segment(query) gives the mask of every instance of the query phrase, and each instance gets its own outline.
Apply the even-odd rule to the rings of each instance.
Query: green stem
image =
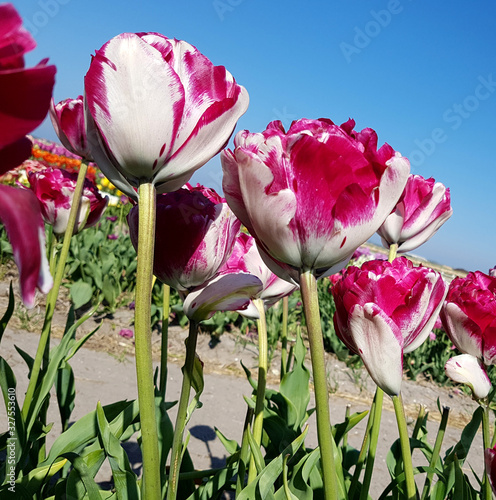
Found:
[[[163,397],[165,397],[166,390],[168,367],[167,369],[168,347],[168,331],[169,321],[170,299],[170,286],[164,283],[162,287],[163,293],[163,309],[161,347],[160,376],[160,391]]]
[[[381,420],[384,392],[377,386],[375,397],[375,406],[372,426],[370,436],[370,443],[362,489],[360,495],[360,500],[365,500],[368,498],[368,494],[370,487],[374,465],[378,441]]]
[[[191,319],[189,329],[189,333],[186,345],[186,354],[185,363],[183,369],[183,380],[177,413],[171,455],[169,481],[167,495],[167,500],[175,500],[177,495],[179,475],[181,461],[183,438],[187,417],[187,413],[191,387],[195,360],[195,356],[198,332],[198,324]]]
[[[255,299],[254,302],[259,314],[259,318],[257,321],[258,339],[259,347],[258,376],[256,397],[254,423],[253,424],[253,437],[256,444],[260,447],[262,438],[263,428],[263,415],[265,403],[265,395],[268,360],[268,353],[267,330],[265,311],[264,304],[262,299]],[[250,462],[248,476],[248,485],[257,477],[257,472],[254,457],[252,452]]]
[[[60,288],[65,270],[65,266],[69,252],[71,240],[79,211],[80,201],[84,186],[84,182],[88,164],[82,163],[79,171],[71,208],[62,247],[58,261],[53,286],[47,296],[45,316],[44,322],[27,389],[22,409],[22,415],[24,419],[27,419],[35,390],[37,385],[42,363],[49,341],[52,320]]]
[[[156,201],[155,189],[152,183],[144,183],[139,186],[139,215],[136,288],[135,301],[135,352],[138,394],[142,441],[143,471],[143,499],[157,500],[161,499],[161,492],[158,441],[155,412],[155,396],[153,376],[151,332],[151,298],[152,294]]]
[[[287,372],[288,368],[287,363],[288,356],[287,351],[287,346],[288,340],[287,336],[288,330],[289,303],[289,297],[287,296],[282,299],[283,309],[282,323],[281,340],[281,370],[280,379],[282,379]]]
[[[431,460],[429,465],[431,469],[434,469],[438,460],[447,425],[448,421],[449,413],[450,408],[445,406],[443,410],[441,421],[434,446],[432,455]],[[422,491],[421,500],[426,500],[429,498],[432,481],[434,475],[434,471],[429,471],[426,476],[424,486]]]
[[[484,402],[484,409],[482,422],[483,426],[483,450],[490,448],[490,444],[491,440],[489,426],[489,401],[487,397]],[[483,491],[483,500],[492,500],[492,490],[488,475],[488,471],[484,465]],[[482,403],[482,399],[480,402]]]
[[[317,433],[321,459],[324,488],[324,500],[337,500],[337,481],[334,456],[335,445],[331,428],[324,348],[318,301],[316,278],[311,271],[302,271],[300,275],[300,286],[309,340],[315,396],[317,428]]]
[[[405,477],[407,494],[407,500],[416,500],[416,488],[414,478],[411,452],[406,420],[401,396],[394,395],[392,398],[399,432]]]
[[[396,243],[390,245],[389,250],[388,261],[391,262],[395,259],[397,254],[398,244]]]
[[[425,418],[425,407],[424,405],[420,405],[419,411],[415,425],[412,434],[412,439],[417,439]]]
[[[237,498],[245,486],[245,474],[248,463],[250,459],[249,433],[251,432],[251,424],[253,417],[254,411],[252,407],[248,407],[244,425],[243,430],[242,442],[241,447],[238,465],[238,470],[236,488],[236,493],[235,497]]]
[[[349,417],[351,412],[351,405],[349,404],[347,404],[345,410],[345,420],[350,418]],[[342,444],[343,449],[346,449],[348,445],[348,432],[346,432],[343,437],[343,446]]]
[[[365,462],[366,456],[368,450],[371,431],[374,419],[376,408],[376,398],[375,396],[369,412],[367,424],[358,458],[356,463],[354,472],[352,480],[349,489],[349,498],[354,500],[355,496],[355,492],[358,486],[359,478]]]

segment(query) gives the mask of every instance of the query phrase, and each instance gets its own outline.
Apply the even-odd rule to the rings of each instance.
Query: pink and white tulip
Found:
[[[52,225],[55,234],[60,235],[66,231],[78,175],[61,169],[48,168],[41,171],[31,171],[28,177],[31,189],[39,201],[43,218],[48,224]],[[108,198],[101,195],[95,185],[86,179],[84,185],[78,216],[74,230],[74,234],[97,223],[107,207]]]
[[[215,66],[194,47],[187,43],[155,33],[124,33],[112,39],[96,52],[85,79],[87,131],[92,156],[105,175],[122,191],[137,200],[135,189],[142,182],[153,182],[158,193],[174,191],[187,182],[193,173],[221,150],[229,139],[239,118],[247,109],[249,100],[246,90],[235,82],[231,74],[222,66]]]
[[[54,283],[50,274],[45,247],[45,229],[38,201],[32,192],[26,189],[18,189],[0,184],[0,219],[4,225],[13,250],[14,259],[19,270],[21,294],[23,301],[27,308],[32,308],[35,304],[35,293],[37,288],[44,293],[48,293]]]
[[[233,250],[229,259],[220,272],[245,272],[257,277],[262,282],[263,288],[255,297],[263,300],[265,311],[281,299],[296,290],[297,286],[282,279],[275,275],[266,265],[262,259],[256,245],[254,238],[245,233],[240,233],[236,240]],[[242,315],[254,319],[260,318],[257,307],[251,302],[245,309],[237,311]]]
[[[86,135],[86,131],[84,113],[84,100],[82,95],[75,99],[67,99],[55,104],[52,98],[50,109],[50,117],[54,128],[63,146],[71,152],[91,162],[92,160]]]
[[[407,258],[401,257],[391,262],[380,260],[366,262],[359,268],[352,266],[347,269],[342,279],[331,288],[336,306],[334,324],[337,335],[352,352],[360,355],[368,371],[375,383],[389,395],[400,395],[403,369],[403,355],[414,350],[424,342],[431,332],[442,305],[446,291],[446,286],[440,274],[426,267],[415,267]]]
[[[11,3],[0,4],[0,158],[0,175],[19,165],[31,155],[31,141],[25,136],[36,128],[44,119],[48,111],[55,79],[56,67],[48,64],[46,59],[40,62],[37,66],[30,68],[24,68],[24,54],[34,49],[37,44],[29,33],[22,25],[22,20],[17,11]]]
[[[448,377],[455,382],[465,384],[469,386],[473,393],[474,399],[479,400],[487,397],[491,389],[491,383],[485,369],[477,358],[469,354],[462,354],[449,359],[445,366],[445,372]]]
[[[230,256],[241,224],[227,204],[215,191],[199,187],[195,188],[190,187],[157,196],[154,266],[154,273],[161,281],[182,292],[187,292],[203,284],[214,277]],[[132,244],[137,248],[138,238],[139,207],[135,206],[129,213],[128,219]]]
[[[478,358],[486,365],[496,364],[496,278],[485,274],[479,271],[469,273],[465,278],[456,278],[451,282],[444,306],[441,311],[441,320],[450,339],[462,353],[469,354]]]
[[[314,120],[303,119],[293,122],[287,133],[279,121],[271,122],[263,133],[238,132],[234,141],[235,150],[225,150],[220,154],[224,173],[223,187],[226,198],[232,209],[256,240],[259,250],[267,265],[279,276],[289,281],[298,282],[300,271],[313,270],[318,277],[336,272],[346,264],[357,247],[373,235],[394,207],[402,193],[409,174],[409,161],[386,144],[377,150],[377,135],[371,128],[355,133],[353,119],[340,126],[327,119]]]
[[[409,252],[420,246],[432,237],[437,231],[451,216],[453,212],[450,202],[450,191],[441,183],[436,181],[432,178],[426,179],[419,175],[410,174],[405,189],[395,208],[382,225],[377,232],[381,237],[383,245],[387,248],[394,243],[398,245],[397,252]]]

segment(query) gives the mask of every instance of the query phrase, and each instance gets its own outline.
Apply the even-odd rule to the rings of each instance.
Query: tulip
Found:
[[[54,233],[58,235],[64,234],[66,230],[77,180],[77,174],[70,173],[64,170],[48,168],[44,170],[29,172],[29,180],[32,190],[40,202],[41,212],[45,222],[53,226]],[[74,234],[85,228],[90,227],[96,224],[105,210],[108,203],[108,198],[102,196],[94,185],[86,178],[76,223],[74,230]]]
[[[72,153],[84,158],[90,162],[92,159],[87,140],[84,116],[84,101],[82,95],[75,99],[66,99],[55,105],[53,98],[50,105],[50,117],[54,128],[63,146]]]
[[[436,182],[433,178],[425,179],[421,176],[410,174],[405,189],[395,208],[382,225],[377,232],[381,237],[383,245],[388,249],[393,243],[398,245],[397,252],[409,252],[420,246],[432,237],[437,231],[451,216],[453,212],[450,203],[450,191],[441,182]]]
[[[14,259],[19,270],[22,300],[28,309],[34,307],[35,292],[37,288],[44,293],[48,293],[54,283],[50,274],[45,249],[45,229],[38,202],[33,193],[26,189],[18,189],[0,184],[0,218],[4,225],[8,236],[13,248]]]
[[[0,11],[0,159],[0,175],[19,165],[31,155],[31,141],[25,136],[41,124],[47,114],[54,84],[56,68],[52,65],[48,66],[46,58],[33,68],[24,68],[24,54],[35,48],[36,43],[27,30],[22,27],[22,19],[12,4],[0,4]]]
[[[409,162],[386,144],[377,151],[377,135],[373,130],[353,131],[354,121],[350,120],[339,127],[328,119],[314,120],[301,119],[293,123],[287,133],[279,121],[271,122],[263,133],[238,132],[234,141],[234,151],[225,150],[220,154],[224,173],[223,187],[226,198],[232,209],[256,240],[262,257],[273,272],[285,279],[298,282],[300,270],[313,271],[317,277],[332,274],[340,270],[352,256],[357,247],[373,235],[394,207],[403,191],[409,172]]]
[[[449,359],[445,366],[445,371],[447,376],[456,383],[460,383],[468,385],[471,389],[473,393],[474,399],[479,400],[487,397],[491,389],[491,383],[487,375],[486,371],[477,358],[469,354],[463,354]]]
[[[225,265],[220,272],[232,273],[241,272],[245,272],[257,277],[262,282],[263,288],[259,294],[255,295],[255,298],[260,298],[263,302],[265,310],[269,308],[284,297],[291,294],[297,287],[275,275],[266,265],[262,259],[256,245],[254,238],[245,233],[240,233],[236,240],[232,253]],[[258,319],[259,315],[257,307],[251,301],[247,308],[238,311],[241,315],[254,319]]]
[[[24,65],[24,54],[35,48],[36,43],[27,30],[22,27],[22,19],[12,4],[0,4],[0,175],[19,165],[30,156],[32,145],[26,135],[37,127],[43,120],[47,113],[55,79],[56,66],[47,66],[45,59],[35,67],[26,69]],[[45,238],[44,227],[37,201],[33,194],[27,191],[0,185],[0,219],[4,225],[13,248],[14,258],[19,270],[20,278],[21,296],[27,308],[33,308],[36,288],[47,294],[54,282],[48,270],[48,263],[45,251]]]
[[[235,82],[231,74],[222,66],[215,66],[194,47],[185,42],[167,38],[157,33],[124,33],[107,42],[94,56],[85,79],[87,130],[92,155],[103,173],[123,192],[137,200],[137,195],[134,189],[144,182],[152,182],[159,193],[174,191],[187,182],[193,173],[219,152],[229,139],[240,116],[246,111],[249,99],[246,90]]]
[[[241,224],[221,197],[214,191],[198,187],[180,189],[175,192],[157,195],[156,226],[154,264],[154,274],[158,279],[181,292],[187,292],[203,284],[214,277],[230,256]],[[137,248],[138,236],[139,207],[135,206],[129,213],[128,219],[132,244]],[[174,234],[174,242],[170,239]]]
[[[423,266],[415,267],[407,258],[401,257],[389,262],[380,260],[365,262],[361,268],[349,267],[340,281],[331,288],[336,306],[334,325],[338,336],[352,352],[360,355],[370,375],[377,385],[392,397],[400,394],[402,379],[403,355],[412,351],[421,345],[430,333],[438,315],[446,292],[446,286],[440,274]]]
[[[456,278],[451,282],[444,306],[441,311],[441,320],[450,339],[462,353],[469,354],[478,358],[486,365],[496,364],[496,278],[485,274],[479,271],[469,273],[465,278]]]

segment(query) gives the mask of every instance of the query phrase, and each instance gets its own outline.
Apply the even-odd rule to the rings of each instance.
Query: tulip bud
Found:
[[[67,226],[78,175],[61,169],[49,168],[41,171],[33,171],[29,173],[29,182],[32,190],[40,203],[42,215],[45,221],[53,226],[54,233],[60,235],[65,233]],[[74,234],[85,228],[95,225],[103,214],[108,204],[108,197],[102,197],[98,190],[89,180],[85,180],[77,221],[74,230]]]
[[[487,397],[491,389],[491,383],[484,368],[480,363],[476,357],[468,354],[461,354],[463,355],[456,356],[448,360],[445,366],[446,375],[455,382],[465,384],[469,386],[473,393],[474,399],[478,400]]]
[[[405,189],[395,208],[382,225],[377,232],[381,237],[383,245],[388,249],[393,243],[398,245],[397,252],[409,252],[420,246],[432,237],[446,220],[451,217],[453,211],[450,204],[450,191],[442,184],[431,178],[426,180],[422,176],[410,174]]]
[[[84,101],[82,95],[75,99],[66,99],[55,105],[53,98],[50,107],[50,117],[54,128],[63,146],[71,152],[91,162],[92,159],[87,140],[84,113]]]

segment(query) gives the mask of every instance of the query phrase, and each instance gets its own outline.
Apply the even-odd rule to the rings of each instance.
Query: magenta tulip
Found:
[[[257,242],[261,254],[268,266],[282,278],[298,282],[300,272],[312,270],[317,277],[334,273],[344,266],[358,246],[371,237],[394,207],[403,191],[409,172],[409,162],[386,144],[377,151],[377,135],[371,128],[355,133],[353,119],[340,126],[327,119],[315,120],[301,119],[293,123],[287,133],[279,121],[271,122],[263,133],[239,132],[234,139],[235,151],[225,150],[220,154],[224,173],[223,188],[227,201]]]
[[[152,182],[159,193],[174,191],[186,183],[194,172],[219,152],[229,139],[240,116],[246,111],[249,99],[246,90],[235,82],[231,74],[222,66],[215,66],[194,47],[185,42],[167,38],[157,33],[124,33],[107,42],[94,56],[85,79],[88,136],[93,157],[103,172],[119,189],[135,199],[137,195],[134,189],[142,182]]]
[[[180,189],[174,192],[157,196],[156,227],[154,265],[154,273],[161,281],[182,292],[186,292],[203,284],[214,277],[230,256],[241,223],[234,215],[227,204],[215,191],[199,187]],[[139,209],[136,205],[128,215],[131,240],[136,249],[138,240],[138,225]]]
[[[441,320],[446,331],[451,340],[462,353],[470,354],[478,358],[486,365],[496,364],[496,278],[485,274],[479,271],[469,273],[465,278],[456,278],[451,282],[444,306],[441,311]]]
[[[337,335],[352,352],[360,355],[368,371],[375,383],[389,395],[399,395],[401,388],[403,361],[403,354],[413,351],[425,341],[431,331],[443,302],[446,290],[446,286],[440,274],[426,267],[415,267],[407,258],[401,257],[391,262],[380,260],[365,262],[361,268],[349,267],[341,280],[331,287],[336,306],[334,324]]]
[[[38,65],[32,68],[24,68],[24,54],[35,48],[36,43],[27,30],[22,27],[22,19],[12,4],[0,4],[0,161],[0,175],[21,164],[31,153],[31,142],[25,136],[41,124],[47,114],[54,84],[56,70],[54,65],[48,66],[46,60],[41,61]]]
[[[297,286],[282,279],[275,275],[266,265],[262,259],[256,245],[254,238],[245,233],[240,233],[236,240],[233,250],[229,259],[220,272],[232,273],[239,272],[243,272],[248,273],[260,279],[263,287],[260,293],[254,296],[263,300],[265,311],[281,299],[296,290]],[[256,320],[259,316],[258,310],[252,301],[245,309],[238,311],[242,315]]]
[[[451,216],[453,212],[450,203],[450,191],[442,184],[432,178],[426,179],[419,175],[411,174],[408,179],[405,189],[395,208],[377,232],[381,237],[383,245],[387,248],[394,243],[398,245],[397,252],[409,252],[420,246],[432,237],[437,231]]]
[[[448,377],[455,382],[468,385],[472,391],[475,400],[486,398],[490,391],[492,386],[489,378],[484,367],[477,358],[469,354],[462,354],[449,359],[445,366],[445,372]]]
[[[56,104],[52,99],[50,107],[50,117],[54,128],[63,146],[71,152],[91,162],[92,159],[87,140],[84,115],[84,103],[83,96],[79,96],[75,99],[66,99]]]
[[[6,229],[7,235],[12,245],[14,258],[20,274],[20,284],[22,300],[28,309],[35,306],[35,293],[37,288],[45,294],[51,289],[53,282],[49,269],[45,247],[45,230],[43,220],[40,213],[39,203],[33,193],[26,189],[18,189],[0,184],[0,218]]]
[[[49,168],[41,171],[34,171],[29,173],[30,186],[40,203],[42,215],[45,221],[52,226],[56,235],[64,234],[66,230],[75,189],[77,180],[77,174],[60,169]],[[97,223],[107,207],[108,198],[101,195],[95,185],[85,178],[85,181],[78,216],[74,230],[74,234]]]

